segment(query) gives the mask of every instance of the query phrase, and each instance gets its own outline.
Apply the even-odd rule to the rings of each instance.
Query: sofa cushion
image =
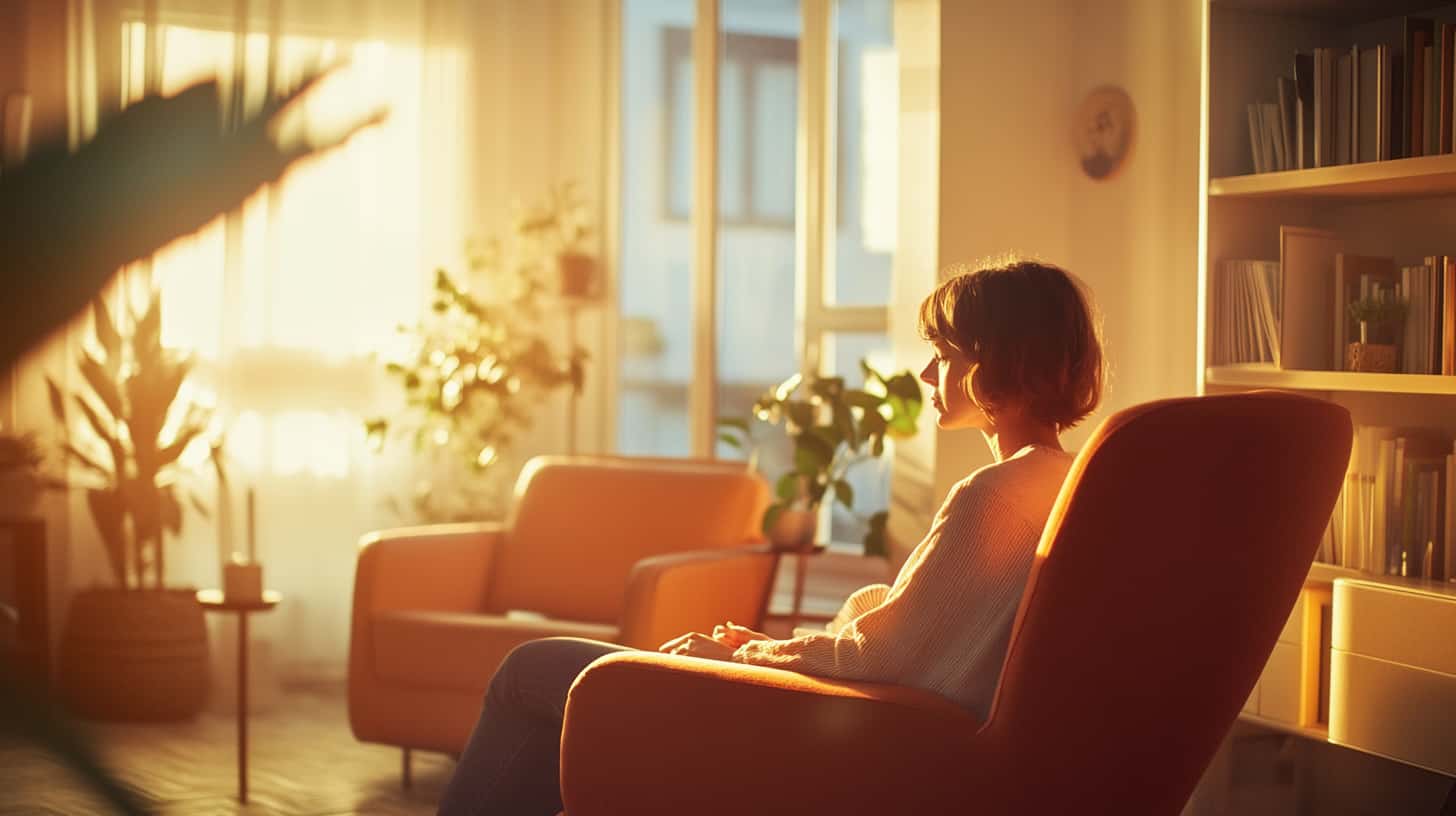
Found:
[[[375,669],[382,681],[418,687],[446,689],[483,693],[499,664],[515,646],[530,640],[544,637],[567,636],[612,641],[619,636],[615,626],[538,618],[524,619],[484,614],[432,611],[388,610],[375,613],[373,621]]]

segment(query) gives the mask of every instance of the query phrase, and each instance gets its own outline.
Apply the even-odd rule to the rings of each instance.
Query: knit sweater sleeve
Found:
[[[1019,596],[1024,584],[1024,553],[1018,553],[1041,532],[993,487],[972,477],[958,485],[942,506],[928,534],[881,602],[854,618],[837,631],[804,635],[793,639],[749,641],[731,655],[735,662],[782,668],[830,678],[914,685],[916,680],[942,667],[964,645],[991,638],[994,613]]]
[[[852,620],[883,603],[891,588],[888,584],[879,583],[863,587],[850,595],[836,615],[825,627],[828,633],[837,633]]]

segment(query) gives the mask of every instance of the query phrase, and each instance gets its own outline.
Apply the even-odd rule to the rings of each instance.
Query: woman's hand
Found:
[[[691,632],[663,644],[659,647],[659,651],[667,654],[689,656],[726,661],[730,660],[736,647],[724,644],[707,635],[695,632]]]
[[[743,644],[753,640],[772,640],[771,636],[735,624],[730,620],[724,624],[715,626],[713,632],[713,639],[722,644],[736,649]]]

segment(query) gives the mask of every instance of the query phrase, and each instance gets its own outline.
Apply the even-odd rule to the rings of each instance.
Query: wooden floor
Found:
[[[269,711],[253,716],[250,727],[249,804],[236,801],[236,721],[228,714],[205,713],[192,722],[178,725],[88,725],[94,743],[115,775],[144,799],[155,813],[167,816],[198,816],[216,814],[293,814],[315,816],[338,814],[378,814],[385,816],[431,814],[455,763],[448,756],[414,753],[414,789],[403,791],[400,782],[401,751],[357,742],[348,729],[343,688],[287,688]],[[0,814],[73,815],[110,813],[64,770],[34,749],[0,744]]]

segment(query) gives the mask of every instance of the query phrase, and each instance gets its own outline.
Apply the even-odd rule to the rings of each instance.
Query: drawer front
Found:
[[[1456,604],[1456,596],[1440,588],[1405,587],[1355,580],[1341,579],[1334,584],[1334,611],[1332,646],[1336,649],[1451,675],[1456,674]]]
[[[1332,650],[1329,741],[1450,775],[1456,775],[1456,676],[1376,659],[1338,649]]]

